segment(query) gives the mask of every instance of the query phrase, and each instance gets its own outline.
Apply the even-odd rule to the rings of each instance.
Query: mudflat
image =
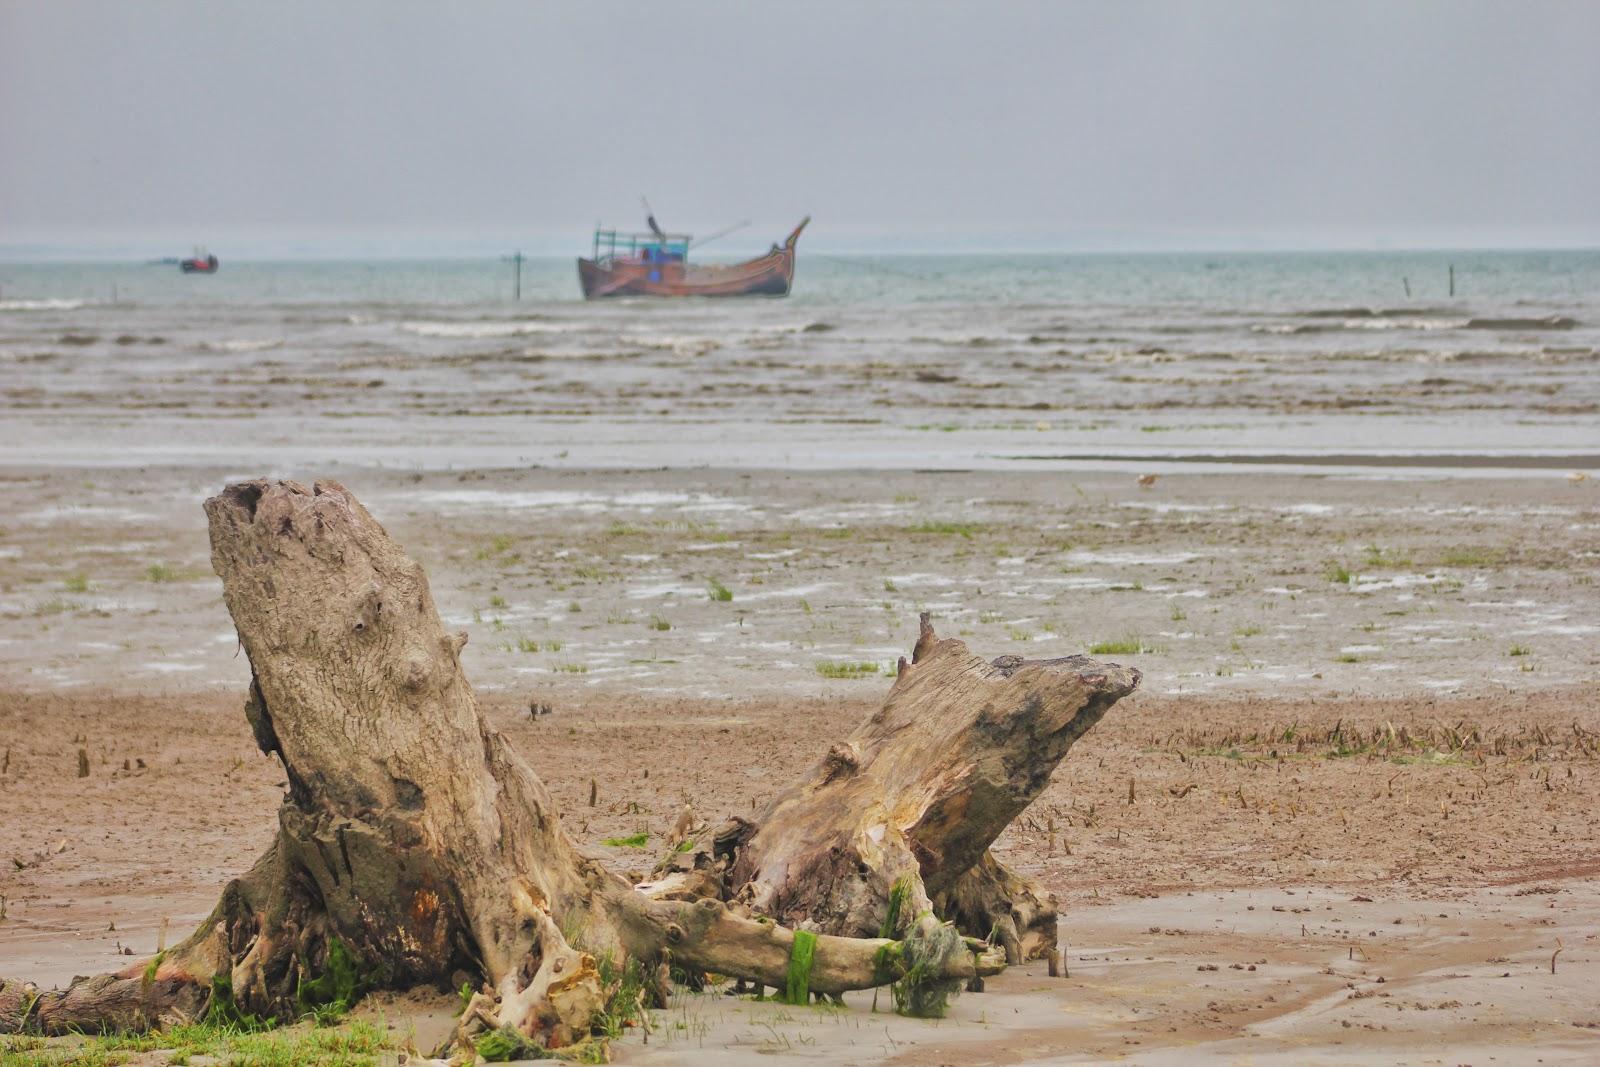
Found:
[[[1593,997],[1600,859],[1592,824],[1600,711],[1583,688],[1487,698],[1271,702],[1137,696],[1124,702],[1074,749],[1046,792],[997,844],[1001,860],[1037,877],[1062,900],[1067,978],[1049,979],[1033,964],[992,980],[986,993],[962,995],[938,1024],[872,1012],[863,993],[843,1013],[688,994],[660,1017],[653,1042],[620,1045],[622,1063],[736,1063],[756,1051],[837,1057],[838,1062],[979,1063],[1086,1061],[1180,1062],[1199,1051],[1283,1062],[1437,1062],[1441,1036],[1459,1055],[1499,1046],[1497,1061],[1582,1062],[1600,1048]],[[271,842],[282,781],[279,765],[256,752],[235,695],[128,696],[97,689],[69,697],[6,694],[7,916],[0,933],[7,969],[49,983],[110,969],[155,951],[164,926],[173,940],[209,911],[223,885]],[[871,710],[870,699],[658,701],[616,695],[561,703],[535,720],[520,702],[491,698],[485,710],[550,786],[570,825],[621,871],[647,872],[656,852],[597,844],[646,829],[657,842],[685,800],[710,819],[747,810]],[[447,996],[376,1001],[364,1009],[424,1038],[442,1031],[451,1007]],[[77,748],[89,752],[90,775],[77,778]],[[604,783],[590,808],[590,777]]]
[[[618,1044],[621,1063],[746,1063],[761,1053],[857,1063],[1193,1062],[1591,1062],[1600,1052],[1595,936],[1600,935],[1600,839],[1592,827],[1600,733],[1600,600],[1592,583],[1600,506],[1594,483],[1554,477],[1400,477],[1256,472],[1165,476],[1144,489],[1126,472],[334,471],[427,569],[446,623],[472,635],[463,659],[490,719],[545,779],[572,830],[623,872],[644,873],[683,802],[714,822],[776,791],[876,706],[925,609],[982,655],[1085,652],[1142,668],[1146,682],[1072,749],[1046,792],[998,841],[998,855],[1061,899],[1067,977],[1014,968],[934,1022],[899,1018],[852,994],[847,1010],[801,1009],[711,994],[679,996],[650,1037]],[[0,485],[0,624],[1,972],[50,983],[118,967],[182,936],[271,839],[283,780],[280,765],[257,752],[241,710],[248,673],[209,569],[200,500],[238,472],[175,467],[122,476],[57,468],[8,468]],[[453,995],[374,999],[362,1009],[426,1044],[448,1022]],[[653,835],[643,850],[599,844],[643,830]]]

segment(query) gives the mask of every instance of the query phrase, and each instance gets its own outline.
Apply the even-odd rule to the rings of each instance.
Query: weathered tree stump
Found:
[[[719,849],[729,862],[729,898],[778,921],[853,937],[898,932],[925,911],[954,920],[963,933],[1004,943],[1010,963],[1046,953],[1056,942],[1056,911],[1048,896],[999,864],[987,851],[996,838],[1044,789],[1054,768],[1073,743],[1139,682],[1138,671],[1076,656],[1042,661],[1007,655],[988,663],[955,640],[938,640],[925,613],[914,659],[902,666],[885,704],[753,819],[723,828]],[[889,927],[890,898],[898,884],[903,901]]]
[[[939,926],[930,913],[951,916],[969,935],[998,941],[1012,961],[1054,942],[1054,904],[987,854],[996,836],[1041,791],[1067,747],[1138,681],[1138,672],[1082,659],[983,662],[957,641],[936,641],[926,620],[915,663],[904,668],[883,708],[751,822],[737,824],[701,855],[698,879],[677,877],[676,891],[639,892],[568,838],[544,784],[482,718],[458,660],[466,636],[444,632],[423,572],[342,485],[258,481],[234,485],[207,501],[213,563],[254,674],[245,711],[261,749],[280,758],[289,778],[275,841],[250,871],[227,886],[213,913],[186,941],[150,961],[43,994],[19,981],[0,982],[0,1029],[57,1033],[133,1029],[210,1015],[293,1017],[321,1003],[352,999],[368,989],[444,983],[462,970],[485,981],[462,1019],[461,1040],[484,1028],[512,1027],[548,1048],[586,1040],[608,994],[595,957],[725,975],[781,988],[791,975],[799,925],[813,954],[808,990],[828,995],[900,981]],[[1001,969],[1000,952],[975,940],[940,956],[928,981],[956,982]],[[885,923],[892,901],[903,905],[899,919]]]

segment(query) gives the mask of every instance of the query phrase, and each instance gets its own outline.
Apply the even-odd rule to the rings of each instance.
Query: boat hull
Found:
[[[803,221],[783,244],[762,257],[734,264],[697,265],[679,262],[657,263],[620,259],[597,262],[586,258],[578,258],[578,274],[585,298],[591,300],[628,296],[675,297],[787,296],[791,289],[795,270],[795,247],[800,231],[806,226]]]

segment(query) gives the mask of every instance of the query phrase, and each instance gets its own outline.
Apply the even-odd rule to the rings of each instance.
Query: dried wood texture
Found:
[[[1080,657],[1032,661],[1010,655],[986,662],[957,640],[940,640],[925,614],[913,661],[902,668],[884,705],[752,820],[735,820],[718,834],[732,899],[788,925],[803,925],[838,935],[867,936],[884,931],[893,890],[902,887],[893,930],[903,930],[928,910],[955,921],[965,934],[1004,943],[1011,962],[1048,953],[1055,945],[1056,911],[1049,896],[998,863],[987,850],[1001,832],[1038,796],[1070,746],[1139,683],[1139,671]]]

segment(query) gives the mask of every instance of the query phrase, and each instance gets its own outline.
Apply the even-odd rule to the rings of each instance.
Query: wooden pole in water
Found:
[[[1449,294],[1452,298],[1455,294],[1454,269],[1453,263],[1449,265]]]
[[[1403,276],[1402,280],[1407,299],[1411,299],[1411,292],[1408,277]]]
[[[514,299],[520,302],[521,284],[521,273],[524,257],[519,249],[512,258],[514,265]]]

